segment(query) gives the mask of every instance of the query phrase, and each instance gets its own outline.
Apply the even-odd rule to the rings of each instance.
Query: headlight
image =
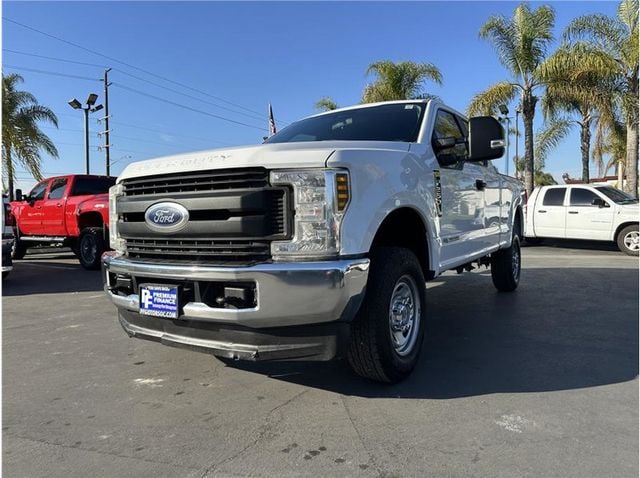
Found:
[[[117,204],[117,198],[123,194],[123,188],[122,184],[116,184],[109,189],[109,229],[110,247],[119,252],[124,252],[125,248],[125,242],[119,235],[117,225],[118,221]]]
[[[294,170],[272,171],[270,175],[270,182],[274,185],[288,185],[293,187],[293,201],[295,209],[294,234],[290,241],[274,241],[271,245],[271,250],[274,260],[309,259],[321,259],[337,255],[340,247],[340,225],[349,201],[349,176],[345,170],[316,170]]]

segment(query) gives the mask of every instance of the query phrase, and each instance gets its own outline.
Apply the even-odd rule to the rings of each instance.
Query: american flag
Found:
[[[275,135],[277,131],[275,121],[273,115],[272,107],[270,103],[269,104],[269,136]]]

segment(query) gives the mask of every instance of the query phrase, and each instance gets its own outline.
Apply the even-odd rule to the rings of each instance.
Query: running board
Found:
[[[22,236],[22,235],[19,237],[20,241],[24,241],[45,242],[62,242],[68,239],[64,236],[59,237],[43,236]]]

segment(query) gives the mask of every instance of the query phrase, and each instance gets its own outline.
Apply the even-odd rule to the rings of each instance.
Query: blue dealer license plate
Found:
[[[140,285],[139,296],[139,314],[165,318],[178,318],[179,313],[178,294],[178,286],[166,285],[159,285],[146,284]]]

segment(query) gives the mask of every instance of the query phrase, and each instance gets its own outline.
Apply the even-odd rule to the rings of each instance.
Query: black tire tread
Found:
[[[82,258],[81,253],[77,256],[82,267],[87,270],[96,270],[100,269],[101,265],[101,255],[105,250],[105,241],[103,237],[103,229],[99,227],[89,227],[82,230],[79,236],[78,241],[78,249],[80,249],[83,237],[88,234],[94,234],[96,238],[98,250],[96,255],[96,259],[90,263],[85,263]]]
[[[403,268],[409,267],[419,274],[418,286],[425,283],[419,263],[415,255],[408,249],[397,247],[379,247],[372,252],[371,259],[371,265],[365,298],[351,329],[351,339],[347,357],[352,369],[359,375],[368,379],[379,382],[394,383],[406,377],[413,368],[413,364],[406,370],[398,370],[384,358],[385,350],[384,344],[379,343],[379,336],[385,337],[386,331],[379,331],[380,326],[388,327],[386,320],[375,320],[375,314],[387,314],[388,302],[386,291],[395,284],[389,284],[391,278],[396,277]],[[421,327],[424,331],[424,291],[422,297],[422,310]],[[416,347],[419,354],[422,338],[422,333],[417,339]]]
[[[512,249],[515,245],[519,246],[519,236],[515,235],[512,239],[512,244],[509,248],[500,250],[492,254],[491,259],[491,273],[493,282],[496,289],[502,292],[510,292],[514,290],[518,287],[518,281],[513,278],[511,263],[512,257]]]

